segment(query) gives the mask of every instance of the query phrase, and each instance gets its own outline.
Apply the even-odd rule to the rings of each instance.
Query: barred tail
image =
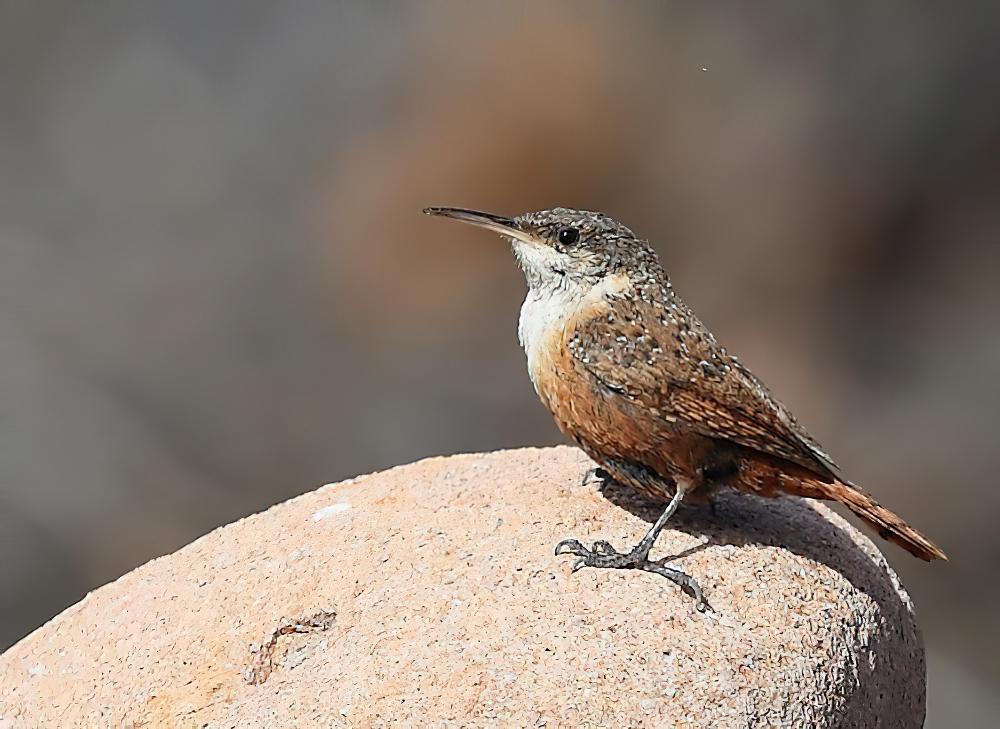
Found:
[[[920,559],[931,561],[935,559],[947,560],[945,553],[935,544],[893,512],[882,506],[869,494],[851,485],[835,481],[828,483],[815,479],[790,479],[782,479],[783,489],[789,492],[808,497],[840,502],[874,529],[882,538],[893,542]]]

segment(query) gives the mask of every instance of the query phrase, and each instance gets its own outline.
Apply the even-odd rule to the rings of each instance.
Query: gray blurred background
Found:
[[[1000,9],[993,3],[762,4],[367,2],[23,2],[0,3],[0,647],[8,645],[97,586],[226,522],[330,481],[436,454],[561,442],[527,377],[514,328],[525,285],[507,249],[491,235],[419,215],[424,205],[460,205],[511,214],[556,205],[602,209],[654,241],[679,290],[720,337],[792,407],[852,476],[943,544],[952,562],[926,566],[891,546],[884,548],[915,599],[929,652],[929,726],[985,726],[1000,712],[1000,549],[997,424],[1000,401]]]

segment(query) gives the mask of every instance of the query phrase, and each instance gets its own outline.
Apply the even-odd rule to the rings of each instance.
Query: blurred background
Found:
[[[952,562],[927,565],[885,546],[915,600],[929,653],[929,726],[986,726],[1000,711],[1000,567],[998,414],[1000,394],[1000,11],[995,4],[659,3],[233,2],[3,2],[0,9],[0,647],[7,646],[92,589],[231,520],[331,481],[432,455],[562,442],[530,386],[515,329],[525,284],[507,248],[491,234],[419,215],[425,205],[460,205],[509,214],[558,205],[605,210],[654,242],[677,288],[722,340],[784,399],[853,477],[943,544]]]

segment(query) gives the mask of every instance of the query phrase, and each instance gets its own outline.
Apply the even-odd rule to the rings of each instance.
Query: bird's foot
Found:
[[[572,554],[578,557],[571,568],[574,572],[584,567],[620,569],[636,569],[661,575],[675,584],[696,601],[696,606],[699,611],[711,610],[697,581],[686,573],[664,565],[664,560],[653,561],[648,559],[648,549],[643,549],[641,543],[627,553],[617,552],[608,541],[599,540],[589,549],[576,539],[567,539],[560,542],[555,549],[555,555]]]
[[[600,467],[589,468],[585,473],[581,482],[581,486],[587,486],[591,483],[598,482],[605,486],[612,478],[609,472]]]

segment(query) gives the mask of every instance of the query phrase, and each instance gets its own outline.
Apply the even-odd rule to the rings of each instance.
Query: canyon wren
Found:
[[[707,606],[698,583],[688,575],[647,557],[658,535],[685,496],[708,498],[720,486],[769,497],[787,494],[841,502],[884,537],[924,560],[947,559],[941,549],[864,491],[840,476],[836,463],[756,377],[720,344],[675,292],[653,249],[625,226],[599,212],[557,208],[509,218],[465,209],[434,207],[423,211],[494,230],[510,242],[530,287],[521,310],[518,330],[535,390],[561,430],[597,463],[607,477],[669,504],[646,534],[629,552],[620,553],[604,540],[588,548],[573,538],[556,546],[556,554],[577,554],[575,567],[634,568],[663,575],[696,599],[701,610]]]

